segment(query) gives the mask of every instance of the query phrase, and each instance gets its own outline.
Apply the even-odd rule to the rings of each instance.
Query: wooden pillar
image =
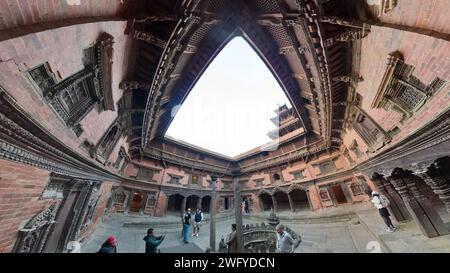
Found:
[[[216,179],[215,177],[211,177],[211,191],[210,212],[210,249],[211,251],[215,251],[216,247],[216,210],[217,206],[216,185]]]
[[[326,188],[328,192],[328,194],[329,194],[334,206],[337,207],[338,205],[338,203],[336,197],[332,188],[333,187],[328,187]]]
[[[197,209],[201,209],[202,208],[201,204],[202,206],[202,198],[204,197],[199,197],[197,201]]]
[[[276,213],[278,210],[277,201],[276,200],[274,196],[275,195],[271,195],[272,200],[273,204],[273,209]]]
[[[341,184],[340,186],[342,190],[347,201],[347,203],[353,204],[354,203],[353,200],[351,193],[349,192],[347,184],[343,183],[345,184]]]
[[[287,193],[288,198],[291,211],[294,212],[295,212],[295,208],[294,203],[291,196],[290,197],[290,193]]]
[[[307,190],[305,191],[307,198],[311,211],[314,211],[314,209],[310,198],[309,191],[310,190]]]
[[[436,217],[437,213],[433,211],[418,191],[415,185],[416,179],[412,176],[411,172],[397,168],[392,172],[391,181],[395,188],[399,193],[403,200],[410,214],[425,236],[432,237],[448,234],[448,231],[440,218],[441,217]]]
[[[444,204],[448,212],[450,213],[450,179],[447,178],[443,169],[443,166],[438,162],[433,164],[428,168],[427,172],[415,172],[425,183],[431,187],[433,191],[440,199]]]
[[[388,199],[390,203],[389,210],[396,221],[399,222],[412,219],[412,218],[407,208],[400,195],[395,190],[391,184],[389,180],[385,179],[382,174],[375,173],[371,179],[373,183],[376,187],[379,193],[383,195]]]
[[[234,188],[235,210],[236,228],[236,232],[237,238],[236,236],[237,244],[237,253],[243,253],[243,230],[242,211],[241,206],[242,202],[241,199],[240,186],[239,179],[238,177],[234,177]]]
[[[132,201],[134,197],[134,191],[130,191],[132,192],[128,192],[128,193],[125,204],[124,213],[127,214],[129,213],[130,206]]]
[[[183,196],[182,204],[181,209],[181,215],[183,215],[186,210],[187,198],[186,196]]]
[[[141,206],[139,212],[140,215],[143,215],[145,210],[146,205],[148,200],[147,201],[148,197],[148,193],[144,193],[143,196],[141,203]]]

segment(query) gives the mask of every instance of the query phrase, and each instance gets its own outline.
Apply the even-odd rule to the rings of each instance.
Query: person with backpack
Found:
[[[194,236],[198,237],[199,230],[203,220],[203,213],[199,207],[195,213],[194,218],[194,225],[193,232],[192,236]]]
[[[389,200],[384,195],[377,193],[379,192],[374,191],[373,193],[372,191],[372,202],[379,211],[380,216],[382,217],[387,227],[386,231],[389,232],[393,232],[397,229],[393,225],[389,217],[391,217],[387,208],[390,204]]]

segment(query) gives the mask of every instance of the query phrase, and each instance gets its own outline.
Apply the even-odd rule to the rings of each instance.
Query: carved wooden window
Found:
[[[191,184],[193,184],[198,185],[199,183],[199,176],[197,175],[191,175]]]
[[[262,187],[263,185],[263,183],[264,179],[255,179],[254,182],[255,182],[255,186],[258,187]]]
[[[398,52],[394,52],[389,55],[388,67],[385,72],[381,83],[372,105],[373,108],[382,108],[399,112],[402,116],[401,123],[407,118],[412,116],[414,112],[421,108],[428,99],[441,89],[443,88],[446,82],[436,77],[428,86],[412,75],[414,67],[405,63],[404,63],[402,54]]]
[[[232,182],[230,181],[222,181],[223,185],[223,189],[229,189],[233,188],[231,186]]]
[[[353,141],[349,148],[351,152],[352,151],[354,153],[357,158],[361,157],[361,152],[357,143],[354,139]]]
[[[333,160],[328,160],[330,161],[323,162],[318,165],[319,168],[322,175],[325,174],[334,172],[337,169],[335,164]]]
[[[177,176],[169,175],[170,177],[170,181],[169,179],[168,183],[173,184],[180,184],[180,178],[182,177]]]
[[[113,38],[111,35],[104,33],[92,48],[86,49],[84,61],[85,68],[71,76],[59,82],[55,78],[48,63],[40,65],[28,71],[27,75],[33,84],[40,92],[45,100],[69,128],[73,130],[77,136],[81,135],[82,131],[79,123],[96,104],[99,103],[99,110],[114,110],[114,104],[112,98],[111,80],[112,58],[112,50]]]
[[[282,178],[280,174],[279,173],[275,173],[272,175],[273,181],[274,182],[278,182],[282,180]]]
[[[350,186],[352,192],[354,196],[361,195],[363,195],[364,194],[364,190],[362,186],[361,185],[356,183],[352,183]]]
[[[156,204],[156,197],[154,195],[150,195],[147,200],[147,202],[146,206],[149,207],[154,207]]]
[[[324,201],[329,201],[330,199],[330,197],[328,191],[326,189],[323,189],[319,190],[319,195],[321,200]]]
[[[117,120],[112,123],[112,124],[108,130],[104,134],[97,144],[90,152],[91,156],[95,158],[100,162],[106,164],[110,156],[121,136],[122,131],[120,126]]]
[[[138,170],[137,178],[140,179],[144,180],[151,181],[153,180],[154,172],[154,170],[148,168],[142,167],[141,166]]]
[[[364,113],[357,107],[352,116],[352,123],[351,121],[352,126],[356,132],[368,146],[370,151],[374,151],[384,146],[386,142],[390,140],[388,135],[384,131],[381,127],[376,124],[376,122]]]
[[[301,171],[295,171],[297,172],[293,172],[292,174],[294,178],[294,180],[299,180],[304,179],[303,172]]]
[[[115,163],[114,162],[114,167],[117,169],[121,169],[123,163],[124,163],[126,155],[125,151],[123,147],[121,147],[119,151],[118,156]]]
[[[114,203],[117,204],[121,205],[124,204],[126,197],[125,193],[121,192],[119,193],[117,193],[115,197]]]

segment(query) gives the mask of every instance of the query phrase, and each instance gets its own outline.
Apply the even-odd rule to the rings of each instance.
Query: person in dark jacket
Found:
[[[100,250],[99,249],[98,253],[117,253],[116,240],[117,239],[113,236],[109,236],[106,241],[102,244]]]
[[[158,251],[157,247],[161,244],[165,237],[164,235],[162,236],[155,236],[153,230],[153,228],[149,228],[147,232],[147,236],[146,236],[142,239],[146,242],[145,253],[157,253]]]

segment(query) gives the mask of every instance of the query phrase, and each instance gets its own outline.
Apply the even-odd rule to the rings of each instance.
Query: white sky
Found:
[[[229,156],[235,156],[271,141],[266,133],[277,128],[269,119],[275,116],[274,110],[280,105],[286,104],[290,107],[291,105],[278,83],[264,63],[246,41],[239,36],[230,41],[212,62],[192,90],[178,111],[166,134],[170,136],[207,149]]]

